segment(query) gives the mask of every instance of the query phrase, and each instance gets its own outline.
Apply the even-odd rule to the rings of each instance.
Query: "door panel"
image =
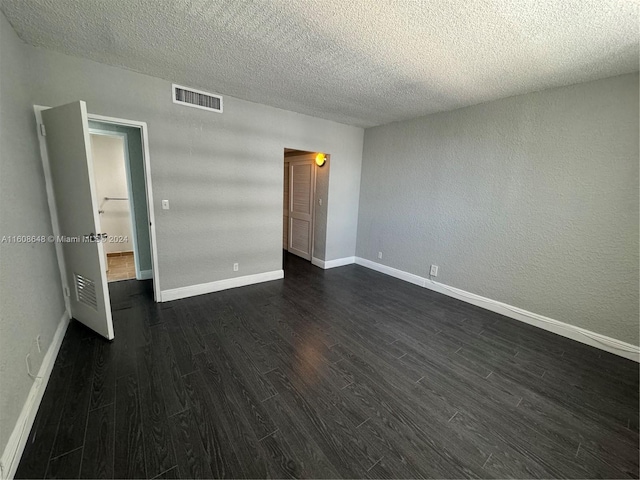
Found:
[[[45,126],[47,151],[60,235],[71,240],[62,243],[66,275],[69,283],[71,316],[106,338],[113,340],[114,336],[109,295],[107,285],[103,243],[88,240],[87,235],[99,233],[98,206],[96,196],[87,113],[85,102],[80,101],[62,106],[42,111],[42,118]]]
[[[305,214],[310,214],[312,201],[311,194],[312,187],[311,182],[311,172],[312,168],[311,164],[292,164],[292,209],[292,213]]]
[[[315,172],[314,168],[314,164],[312,160],[303,160],[290,163],[289,179],[290,183],[289,240],[289,252],[311,261],[312,249],[314,177]]]
[[[310,231],[310,222],[296,218],[292,218],[291,225],[292,223],[292,229],[291,248],[299,252],[304,252],[308,251],[308,244],[309,246],[311,232]]]

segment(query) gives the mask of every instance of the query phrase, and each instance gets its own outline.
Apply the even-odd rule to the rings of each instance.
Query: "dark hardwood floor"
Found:
[[[638,447],[639,371],[638,364],[355,265],[324,271],[292,256],[285,259],[286,279],[163,304],[153,304],[149,283],[132,281],[110,283],[116,336],[111,344],[74,321],[70,325],[16,475],[20,478],[241,478],[288,477],[323,478],[489,478],[638,478]]]

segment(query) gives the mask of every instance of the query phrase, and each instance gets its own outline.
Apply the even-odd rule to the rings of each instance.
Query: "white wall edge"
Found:
[[[268,272],[232,278],[196,285],[165,290],[161,291],[161,301],[165,302],[225,290],[284,278],[284,270],[277,270]]]
[[[314,265],[320,268],[325,269],[325,261],[319,259],[315,257],[312,257],[311,262]]]
[[[153,270],[151,269],[147,270],[141,270],[140,273],[140,278],[137,280],[145,280],[152,279],[153,275]]]
[[[23,452],[51,374],[54,365],[71,318],[66,310],[61,318],[51,343],[43,359],[37,375],[29,392],[27,399],[19,416],[1,458],[2,468],[2,478],[13,479]]]
[[[332,260],[324,261],[314,257],[312,257],[311,262],[314,265],[319,267],[323,269],[328,269],[347,265],[356,263],[356,257],[346,257]]]
[[[51,221],[53,235],[57,237],[60,233],[59,225],[55,201],[55,195],[53,190],[49,160],[45,137],[38,132],[37,136],[45,180],[45,186],[47,194],[47,199]],[[65,263],[62,245],[60,242],[55,242],[55,248],[61,280],[61,294],[65,304],[65,308],[67,312],[71,312],[71,309],[69,297],[65,294],[65,290],[68,286]],[[43,125],[42,115],[42,111],[48,109],[49,107],[33,105],[37,125]]]
[[[562,336],[620,356],[640,363],[640,347],[585,329],[494,300],[484,297],[422,277],[359,257],[355,257],[357,264],[437,292],[531,325]]]

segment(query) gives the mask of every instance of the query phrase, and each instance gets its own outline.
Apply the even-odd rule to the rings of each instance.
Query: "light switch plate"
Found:
[[[169,200],[162,200],[162,209],[165,210],[169,210]]]

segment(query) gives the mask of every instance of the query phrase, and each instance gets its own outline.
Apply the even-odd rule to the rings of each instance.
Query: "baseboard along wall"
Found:
[[[458,288],[449,286],[423,277],[359,257],[355,257],[355,263],[368,268],[451,297],[537,327],[623,357],[640,363],[640,347],[585,329],[547,317],[501,302],[474,294]]]
[[[346,257],[327,261],[318,259],[319,258],[312,257],[311,262],[314,265],[319,267],[323,269],[329,269],[355,263],[355,257]]]
[[[165,302],[225,290],[227,289],[240,287],[284,278],[284,270],[277,270],[256,274],[243,276],[190,286],[164,290],[161,293],[161,299],[158,301]]]
[[[15,474],[45,391],[54,365],[70,321],[69,313],[65,311],[59,323],[50,345],[44,357],[22,410],[0,460],[1,468],[0,479],[12,479]]]

